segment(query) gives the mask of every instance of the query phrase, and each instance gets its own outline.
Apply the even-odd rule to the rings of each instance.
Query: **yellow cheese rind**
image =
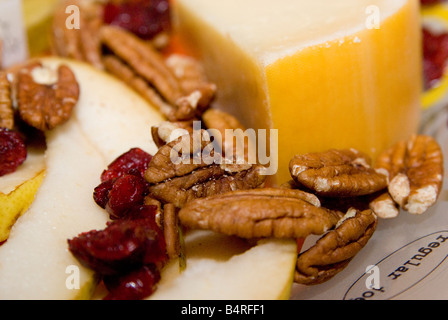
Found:
[[[266,64],[263,53],[251,51],[237,41],[232,32],[237,32],[229,25],[229,32],[223,32],[221,24],[218,29],[211,21],[194,11],[187,0],[177,0],[176,12],[178,30],[199,58],[203,60],[209,78],[219,86],[216,107],[227,110],[239,118],[247,127],[256,129],[265,128],[278,129],[278,155],[279,167],[277,183],[282,183],[290,179],[288,168],[289,161],[294,155],[314,151],[323,151],[330,148],[358,148],[374,157],[385,148],[417,131],[419,123],[421,94],[421,44],[419,6],[417,0],[409,0],[397,11],[381,21],[379,29],[363,29],[352,34],[300,49]]]

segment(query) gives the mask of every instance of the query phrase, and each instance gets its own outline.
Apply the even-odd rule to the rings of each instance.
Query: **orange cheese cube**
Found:
[[[296,154],[326,150],[330,148],[356,148],[374,157],[385,148],[415,132],[419,125],[421,93],[421,43],[419,5],[418,0],[275,0],[176,0],[175,9],[176,27],[185,43],[204,63],[207,74],[218,86],[218,94],[215,106],[236,115],[249,129],[278,129],[278,144],[269,144],[271,152],[277,152],[278,158],[277,184],[290,180],[288,167],[290,159]]]

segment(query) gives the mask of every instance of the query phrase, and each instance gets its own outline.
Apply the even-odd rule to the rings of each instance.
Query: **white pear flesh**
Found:
[[[28,153],[25,162],[18,167],[16,171],[0,177],[0,243],[4,241],[9,237],[10,229],[21,215],[25,212],[33,201],[36,193],[42,181],[45,171],[44,148],[40,147],[28,146]]]
[[[108,219],[108,214],[93,201],[93,191],[100,181],[100,174],[112,160],[132,147],[139,147],[150,153],[155,153],[156,147],[151,139],[150,128],[163,120],[162,116],[139,96],[119,81],[84,64],[55,58],[40,59],[46,66],[55,67],[62,63],[68,65],[73,71],[80,86],[80,97],[70,121],[46,134],[47,145],[46,158],[46,175],[29,209],[16,223],[11,230],[9,238],[0,248],[0,299],[68,299],[85,298],[79,295],[90,291],[85,287],[94,285],[94,272],[81,266],[68,250],[67,240],[92,229],[103,229]]]
[[[26,182],[38,176],[41,172],[45,170],[44,148],[37,148],[34,147],[27,150],[27,157],[23,164],[18,167],[17,170],[12,173],[0,177],[0,194],[8,195],[15,190],[20,186]]]
[[[178,262],[174,261],[166,267],[156,291],[150,298],[156,300],[181,300],[186,298],[193,300],[268,300],[289,299],[297,256],[297,246],[295,241],[282,239],[261,240],[255,246],[251,246],[243,240],[225,236],[206,231],[193,231],[185,237],[187,263],[185,270],[180,270]]]

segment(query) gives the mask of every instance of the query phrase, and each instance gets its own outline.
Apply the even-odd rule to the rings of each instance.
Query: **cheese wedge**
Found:
[[[23,11],[23,15],[25,22],[28,44],[29,53],[31,57],[40,55],[49,50],[49,36],[47,36],[51,31],[52,16],[56,7],[60,1],[58,0],[22,0]]]
[[[325,150],[329,148],[358,148],[374,157],[386,147],[416,131],[419,123],[421,94],[421,57],[419,5],[417,0],[281,0],[277,1],[267,0],[176,0],[175,11],[176,27],[186,46],[203,61],[209,78],[219,86],[216,106],[237,116],[247,127],[257,129],[278,129],[278,144],[269,145],[275,154],[278,148],[278,167],[277,182],[282,183],[290,179],[288,168],[289,161],[296,154]],[[258,150],[263,147],[257,141]]]

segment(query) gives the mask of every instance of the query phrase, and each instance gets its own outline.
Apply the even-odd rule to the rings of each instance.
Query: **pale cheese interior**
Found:
[[[282,0],[278,1],[240,0],[213,1],[205,0],[186,0],[181,2],[187,5],[190,10],[203,19],[221,33],[258,58],[265,66],[286,55],[295,53],[297,50],[352,35],[370,26],[374,14],[379,13],[378,20],[383,21],[396,12],[405,4],[407,0],[351,0],[337,1],[319,0],[315,1],[303,0]]]

